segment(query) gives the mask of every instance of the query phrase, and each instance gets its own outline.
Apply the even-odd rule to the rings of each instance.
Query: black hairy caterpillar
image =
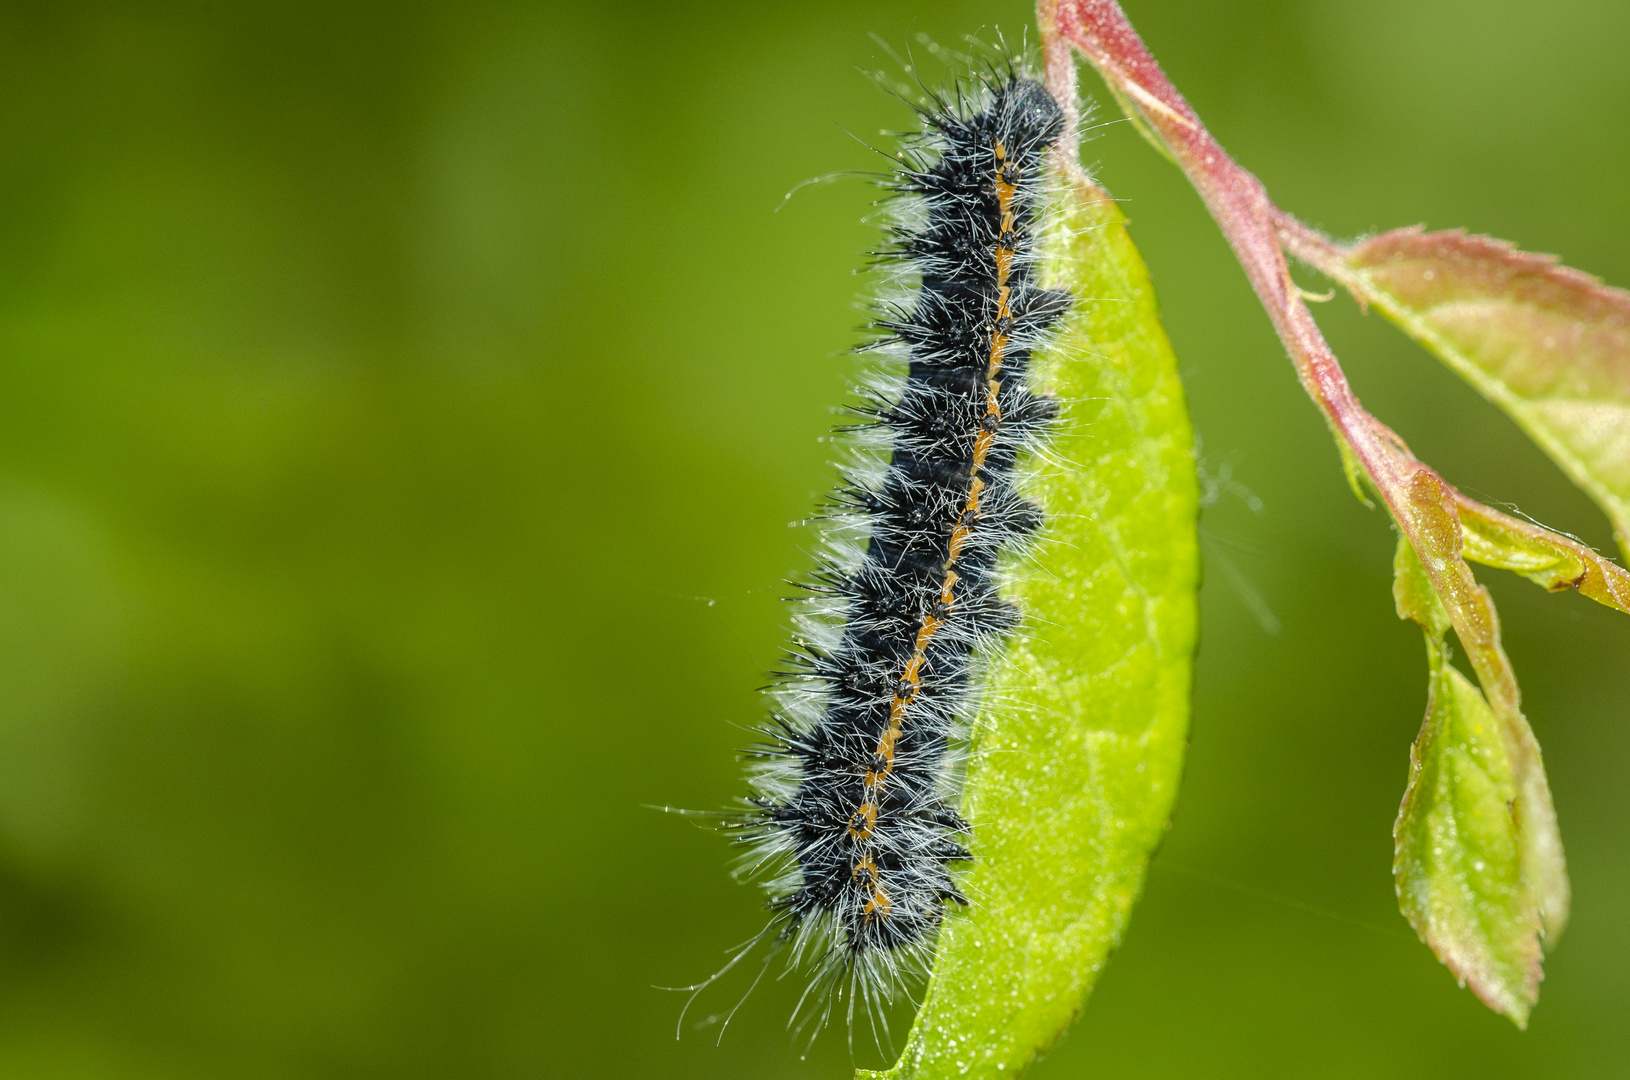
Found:
[[[1036,285],[1041,206],[1047,191],[1047,157],[1067,128],[1065,111],[1043,86],[1010,66],[930,99],[882,186],[900,198],[903,211],[878,258],[916,284],[910,296],[881,306],[873,327],[884,335],[864,348],[905,360],[904,381],[865,392],[851,435],[876,449],[881,472],[852,468],[829,507],[826,554],[809,583],[789,670],[781,675],[766,743],[749,752],[753,794],[728,827],[748,850],[744,873],[764,883],[774,914],[768,926],[700,991],[768,937],[791,950],[790,965],[814,968],[798,1011],[822,1026],[847,982],[850,1025],[857,997],[875,1018],[906,976],[925,970],[947,901],[966,904],[949,867],[972,858],[965,842],[968,827],[956,810],[956,746],[969,728],[976,664],[1018,624],[1021,613],[998,595],[997,559],[1023,545],[1041,525],[1041,510],[1018,494],[1014,467],[1021,453],[1039,445],[1058,410],[1052,400],[1029,389],[1029,354],[1069,305],[1069,294]]]

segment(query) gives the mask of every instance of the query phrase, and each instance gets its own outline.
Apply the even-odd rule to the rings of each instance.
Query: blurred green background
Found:
[[[781,579],[804,567],[809,534],[789,527],[832,480],[821,436],[843,394],[873,190],[854,180],[780,196],[803,178],[877,164],[853,138],[906,124],[905,110],[855,71],[889,63],[868,32],[894,44],[1028,23],[1023,3],[883,0],[805,5],[10,3],[0,4],[0,1076],[33,1078],[842,1077],[850,1060],[838,1033],[800,1062],[783,1028],[796,981],[762,985],[728,1031],[672,1032],[682,998],[652,988],[697,980],[761,922],[758,896],[728,881],[722,840],[642,804],[716,808],[743,790],[734,758],[782,639]],[[1116,123],[1089,147],[1152,266],[1212,470],[1228,468],[1263,504],[1227,495],[1206,516],[1209,558],[1190,765],[1174,825],[1126,941],[1076,1028],[1035,1077],[1616,1077],[1630,1075],[1630,620],[1488,571],[1548,763],[1574,876],[1576,911],[1526,1035],[1484,1009],[1413,938],[1393,903],[1389,835],[1426,689],[1420,634],[1391,612],[1389,526],[1349,496],[1329,440],[1224,246],[1178,173]],[[1617,0],[1130,3],[1132,19],[1216,133],[1289,209],[1341,235],[1412,223],[1476,227],[1629,285],[1630,7]],[[1319,310],[1365,401],[1458,485],[1611,548],[1604,520],[1498,413],[1378,319],[1340,299]],[[1258,591],[1283,628],[1265,633],[1217,555]]]

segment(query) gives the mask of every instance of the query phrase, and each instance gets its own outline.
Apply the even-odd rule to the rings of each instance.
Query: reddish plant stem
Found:
[[[1258,179],[1238,165],[1215,140],[1163,73],[1114,0],[1042,0],[1040,11],[1050,88],[1057,93],[1067,81],[1073,94],[1073,72],[1067,65],[1068,46],[1080,50],[1139,112],[1144,123],[1155,132],[1190,179],[1230,243],[1291,356],[1303,384],[1335,428],[1353,448],[1369,472],[1389,475],[1390,448],[1377,443],[1397,444],[1360,405],[1336,359],[1311,316],[1292,277],[1276,235],[1276,220],[1281,216]]]
[[[1186,173],[1227,238],[1294,363],[1299,379],[1329,422],[1350,472],[1367,478],[1416,555],[1467,654],[1490,706],[1502,721],[1501,728],[1521,800],[1523,907],[1540,934],[1557,935],[1566,921],[1569,893],[1560,840],[1538,747],[1522,714],[1517,679],[1501,644],[1498,618],[1488,591],[1478,584],[1464,558],[1463,515],[1526,533],[1524,526],[1465,497],[1411,454],[1401,439],[1362,407],[1291,277],[1282,244],[1316,266],[1340,269],[1330,241],[1273,206],[1261,182],[1227,155],[1161,70],[1114,0],[1037,0],[1049,88],[1062,99],[1075,100],[1072,47],[1088,57],[1135,124]],[[1569,584],[1589,583],[1600,599],[1620,607],[1617,583],[1598,567],[1599,582],[1586,574]],[[1497,1009],[1498,996],[1474,979],[1474,989]]]
[[[1278,241],[1284,250],[1348,289],[1360,306],[1367,309],[1367,301],[1363,290],[1358,287],[1358,278],[1347,266],[1346,253],[1334,240],[1284,211],[1273,207],[1274,225]]]
[[[1281,244],[1281,229],[1298,245],[1314,246],[1317,235],[1273,205],[1260,181],[1225,152],[1159,67],[1115,0],[1039,0],[1038,9],[1049,89],[1074,101],[1072,47],[1087,57],[1138,122],[1187,174],[1233,249],[1293,361],[1300,381],[1327,419],[1340,445],[1376,490],[1448,606],[1454,625],[1496,710],[1518,715],[1517,684],[1499,642],[1497,617],[1460,555],[1459,493],[1410,453],[1402,440],[1361,406],[1336,358],[1313,319],[1291,274]]]

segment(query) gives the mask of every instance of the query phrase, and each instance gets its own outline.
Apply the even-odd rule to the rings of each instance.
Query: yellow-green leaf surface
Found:
[[[1524,1024],[1537,995],[1541,954],[1522,879],[1517,827],[1511,808],[1516,790],[1495,716],[1477,688],[1448,663],[1439,661],[1432,671],[1427,719],[1411,754],[1411,780],[1395,828],[1395,875],[1401,911],[1460,981],[1469,983],[1490,1006]]]
[[[1609,514],[1622,548],[1630,556],[1630,292],[1609,287],[1589,275],[1558,265],[1553,257],[1522,252],[1504,242],[1454,231],[1429,233],[1412,228],[1392,231],[1341,251],[1343,267],[1327,267],[1362,300],[1372,303],[1505,410]]]
[[[1538,746],[1526,721],[1510,701],[1498,710],[1450,662],[1445,638],[1452,618],[1409,543],[1401,537],[1396,552],[1394,593],[1400,617],[1418,622],[1425,632],[1430,670],[1427,716],[1412,751],[1409,780],[1394,828],[1394,875],[1401,911],[1440,960],[1488,1005],[1524,1027],[1538,996],[1544,943],[1553,945],[1566,920],[1567,886],[1551,802]]]
[[[1553,592],[1571,588],[1608,607],[1630,614],[1630,573],[1577,542],[1529,522],[1514,518],[1460,496],[1457,508],[1462,531],[1462,555],[1466,559],[1518,573]]]
[[[1010,564],[1008,594],[1028,615],[1025,628],[990,670],[964,805],[976,858],[962,885],[973,905],[946,918],[925,1002],[898,1064],[880,1078],[1014,1077],[1056,1040],[1074,1016],[1126,927],[1151,855],[1164,833],[1179,783],[1188,719],[1196,620],[1198,495],[1184,397],[1148,276],[1114,203],[1095,188],[1077,184],[1056,204],[1045,283],[1070,289],[1077,299],[1057,341],[1033,360],[1039,383],[1062,405],[1061,432],[1031,464],[1027,492],[1047,510],[1039,547]]]

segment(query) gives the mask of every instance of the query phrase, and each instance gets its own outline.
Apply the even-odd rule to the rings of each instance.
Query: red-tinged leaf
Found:
[[[1604,605],[1630,614],[1630,572],[1583,545],[1533,523],[1503,514],[1457,493],[1456,498],[1462,529],[1462,553],[1465,559],[1518,573],[1554,592],[1571,588]]]
[[[1388,232],[1353,246],[1330,248],[1341,264],[1328,257],[1309,259],[1346,285],[1361,300],[1377,307],[1501,407],[1608,513],[1624,550],[1630,555],[1630,292],[1605,285],[1591,276],[1558,264],[1554,257],[1523,252],[1506,242],[1456,231],[1428,233],[1417,227]]]

